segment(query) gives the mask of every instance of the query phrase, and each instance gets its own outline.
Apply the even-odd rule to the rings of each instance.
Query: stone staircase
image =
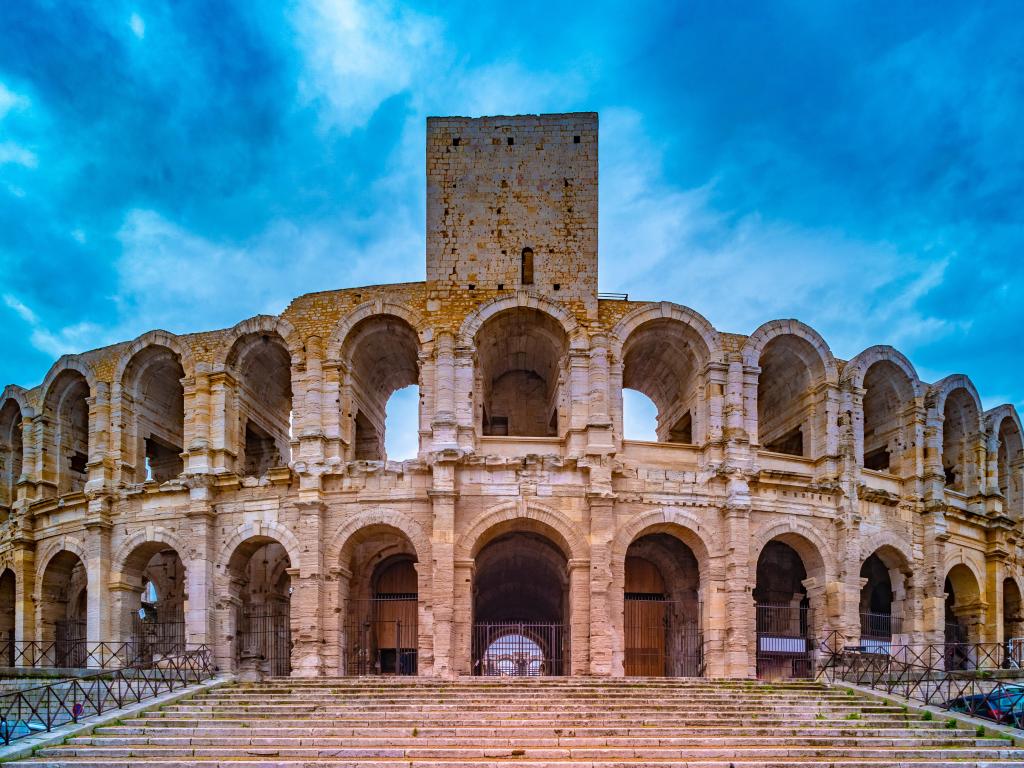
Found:
[[[41,751],[20,766],[194,766],[434,768],[477,768],[489,766],[616,768],[677,765],[728,768],[800,766],[858,767],[1022,766],[1024,753],[1000,738],[985,738],[941,720],[925,721],[895,706],[881,704],[811,682],[758,683],[754,681],[683,679],[461,679],[454,681],[401,678],[277,679],[261,684],[236,684],[219,688]]]

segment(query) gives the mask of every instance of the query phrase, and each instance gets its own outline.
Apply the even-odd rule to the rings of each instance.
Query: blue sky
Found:
[[[303,291],[424,278],[424,117],[595,109],[601,118],[601,289],[691,305],[723,330],[748,334],[767,319],[795,316],[815,326],[843,359],[875,343],[890,343],[909,355],[926,381],[963,371],[976,382],[987,406],[1008,401],[1024,408],[1020,336],[1024,306],[1024,12],[1018,3],[784,2],[480,3],[451,1],[410,4],[327,1],[21,2],[5,4],[0,37],[0,313],[5,342],[0,381],[35,386],[56,356],[124,340],[157,326],[177,333],[228,326],[258,312],[277,312]]]

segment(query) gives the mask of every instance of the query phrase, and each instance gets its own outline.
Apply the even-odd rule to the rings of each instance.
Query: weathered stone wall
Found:
[[[807,606],[812,634],[859,638],[863,563],[874,553],[885,566],[903,625],[897,639],[940,641],[951,614],[975,640],[1002,641],[1017,625],[1024,574],[1021,425],[1012,405],[983,412],[978,394],[965,375],[927,385],[898,351],[874,346],[847,362],[836,360],[819,334],[795,320],[770,321],[748,337],[719,333],[696,311],[675,304],[596,299],[596,153],[596,130],[593,115],[509,121],[431,121],[427,161],[454,154],[453,131],[460,137],[458,175],[474,170],[472,186],[452,189],[446,207],[460,211],[458,238],[471,235],[486,245],[452,262],[431,228],[426,282],[322,292],[298,297],[280,317],[257,316],[226,330],[178,336],[156,330],[130,342],[59,359],[38,388],[7,387],[0,399],[2,466],[19,468],[0,501],[9,518],[0,524],[0,570],[17,640],[53,637],[55,619],[85,613],[90,640],[122,640],[143,593],[145,574],[176,552],[181,591],[161,589],[181,606],[190,642],[210,643],[224,668],[236,664],[240,618],[248,606],[273,603],[287,610],[293,674],[350,673],[365,660],[357,638],[381,563],[415,559],[415,659],[420,674],[471,673],[473,618],[521,605],[487,571],[528,572],[533,561],[559,589],[573,673],[622,674],[625,670],[624,608],[628,558],[647,553],[704,637],[708,675],[753,675],[757,643],[754,598],[760,556],[772,541],[795,552],[803,571],[792,600]],[[549,259],[548,241],[534,240],[536,282],[529,291],[510,279],[495,239],[467,220],[497,206],[504,164],[515,160],[518,230],[502,228],[510,244],[538,231],[553,239],[571,219],[547,172],[563,162],[581,179],[593,175],[593,201],[573,200],[571,217],[584,216],[581,234]],[[418,457],[398,463],[380,456],[387,398],[412,382],[419,385]],[[482,412],[489,397],[507,411],[531,393],[500,382],[507,375],[543,386],[544,402],[526,436],[485,436]],[[622,389],[626,386],[648,394],[659,408],[658,444],[623,439]],[[275,447],[258,462],[246,445],[246,422],[259,423]],[[765,440],[803,426],[801,454],[766,450]],[[690,551],[673,566],[650,536],[671,536]],[[864,460],[884,443],[889,452],[888,470],[864,469]],[[519,555],[501,558],[481,552],[513,535]],[[692,419],[688,443],[671,429],[685,413]],[[148,437],[166,449],[151,456],[151,481],[144,471]],[[538,144],[569,159],[541,161]],[[169,472],[168,447],[177,448],[180,466]],[[431,169],[427,183],[449,178]]]

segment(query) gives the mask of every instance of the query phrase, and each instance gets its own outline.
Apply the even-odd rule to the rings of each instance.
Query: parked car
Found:
[[[978,716],[1018,728],[1024,728],[1024,684],[1001,684],[988,692],[956,697],[945,704],[946,708],[954,711]]]

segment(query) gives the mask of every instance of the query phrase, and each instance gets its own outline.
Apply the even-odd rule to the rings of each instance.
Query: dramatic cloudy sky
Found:
[[[35,386],[56,356],[126,339],[158,326],[178,333],[225,326],[258,312],[279,312],[295,294],[329,288],[424,278],[424,132],[426,115],[597,110],[601,119],[600,287],[644,299],[670,299],[696,308],[723,330],[748,333],[770,318],[796,316],[820,330],[839,357],[849,358],[870,344],[889,342],[908,354],[928,381],[953,372],[969,372],[989,406],[1006,401],[1024,406],[1020,335],[1024,319],[1024,17],[1017,2],[617,2],[467,2],[377,3],[336,0],[19,1],[4,4],[0,26],[0,316],[4,333],[0,381]]]

